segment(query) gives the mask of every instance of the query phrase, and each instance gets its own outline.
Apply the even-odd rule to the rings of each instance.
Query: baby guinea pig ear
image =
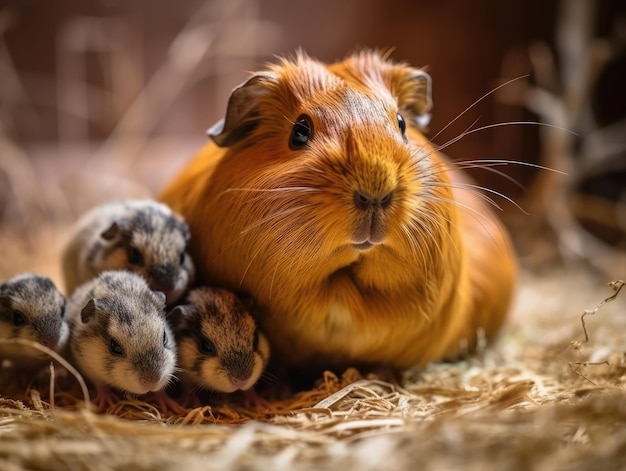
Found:
[[[124,230],[127,229],[127,225],[122,221],[114,221],[109,228],[102,232],[100,235],[105,240],[109,241],[113,239]]]
[[[175,307],[168,312],[166,317],[172,326],[177,326],[181,325],[182,321],[193,312],[194,306],[192,305],[180,305]]]
[[[229,98],[225,117],[206,131],[208,135],[219,147],[229,147],[247,136],[255,128],[259,118],[255,112],[262,97],[267,95],[272,91],[268,84],[277,82],[277,77],[272,72],[263,72],[255,75],[234,89]]]
[[[166,302],[166,296],[163,292],[159,291],[153,291],[154,295],[155,294],[159,301],[163,303],[164,305]]]
[[[91,298],[81,311],[81,320],[83,323],[87,323],[95,316],[97,309],[97,299]]]

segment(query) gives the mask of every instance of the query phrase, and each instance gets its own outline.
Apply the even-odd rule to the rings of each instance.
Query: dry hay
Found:
[[[549,277],[527,277],[523,280],[517,306],[498,343],[465,362],[433,365],[423,371],[408,371],[399,387],[349,369],[340,376],[327,372],[314,389],[274,403],[266,410],[248,410],[235,400],[217,402],[179,414],[163,415],[152,405],[137,399],[124,400],[102,415],[87,410],[80,395],[48,387],[27,390],[26,394],[0,397],[0,469],[9,471],[27,469],[253,469],[374,469],[383,468],[440,469],[456,468],[541,469],[615,469],[626,464],[626,359],[623,348],[626,338],[623,315],[625,297],[585,313],[585,325],[580,321],[585,309],[571,307],[595,296],[594,305],[611,294],[611,290],[578,273],[559,272]]]

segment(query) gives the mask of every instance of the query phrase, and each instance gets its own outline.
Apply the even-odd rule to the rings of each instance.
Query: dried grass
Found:
[[[423,371],[408,371],[399,387],[349,369],[340,376],[327,372],[313,389],[273,403],[268,410],[247,410],[235,399],[219,400],[181,414],[162,415],[153,405],[136,398],[122,401],[102,415],[86,409],[81,395],[42,382],[38,388],[0,396],[0,470],[112,469],[345,469],[485,469],[587,469],[597,466],[615,469],[626,464],[626,359],[623,348],[626,338],[623,297],[612,303],[601,302],[611,292],[582,272],[560,271],[548,277],[527,276],[522,282],[517,306],[498,343],[467,362],[433,365]],[[553,305],[546,301],[545,291],[552,291]],[[581,313],[597,315],[581,323]],[[57,374],[56,383],[63,384],[62,374]],[[599,308],[584,310],[594,304]]]

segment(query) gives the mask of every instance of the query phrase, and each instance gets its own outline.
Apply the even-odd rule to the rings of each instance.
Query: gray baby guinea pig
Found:
[[[182,218],[171,211],[167,206],[152,200],[122,200],[95,207],[83,216],[78,222],[71,238],[64,250],[62,260],[66,291],[70,295],[78,285],[97,276],[101,272],[106,270],[125,269],[136,272],[144,276],[152,289],[165,293],[168,305],[176,302],[186,290],[193,279],[195,272],[193,262],[187,252],[187,245],[190,235],[189,228]]]
[[[253,306],[229,291],[218,288],[201,287],[190,292],[187,299],[189,304],[177,306],[168,314],[177,342],[179,366],[184,371],[183,376],[204,388],[227,393],[239,390],[246,391],[253,387],[261,375],[269,359],[269,344],[265,336],[258,330],[253,315]]]
[[[71,359],[82,373],[98,387],[99,402],[107,404],[109,387],[136,394],[142,394],[163,389],[171,379],[176,367],[175,341],[167,321],[165,311],[165,299],[162,293],[152,291],[144,279],[136,273],[124,270],[104,271],[98,277],[80,286],[68,301],[68,320],[71,330],[69,346]]]
[[[0,285],[0,339],[26,339],[35,341],[53,350],[59,350],[63,348],[67,341],[69,334],[69,328],[66,319],[66,299],[49,278],[31,273],[23,273],[12,278]],[[0,343],[0,363],[3,358],[9,358],[14,365],[34,366],[45,361],[47,357],[44,353],[34,348],[19,344]]]

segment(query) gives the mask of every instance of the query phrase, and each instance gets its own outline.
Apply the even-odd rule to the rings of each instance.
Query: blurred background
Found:
[[[230,90],[263,64],[300,48],[322,61],[334,61],[361,47],[392,49],[392,59],[427,68],[432,77],[434,109],[429,134],[441,146],[469,129],[497,123],[528,121],[550,125],[503,125],[470,134],[444,150],[453,160],[500,159],[525,163],[471,170],[477,182],[506,196],[493,198],[502,206],[501,216],[512,231],[523,264],[534,271],[571,263],[589,267],[606,277],[623,276],[626,268],[626,3],[622,0],[566,0],[550,2],[539,0],[396,0],[319,0],[312,2],[244,0],[0,0],[0,281],[19,271],[36,270],[56,278],[59,248],[70,224],[86,209],[105,200],[123,196],[153,196],[206,140],[205,130],[223,115]],[[546,166],[565,174],[541,170],[535,166]],[[494,91],[512,78],[517,80]]]

